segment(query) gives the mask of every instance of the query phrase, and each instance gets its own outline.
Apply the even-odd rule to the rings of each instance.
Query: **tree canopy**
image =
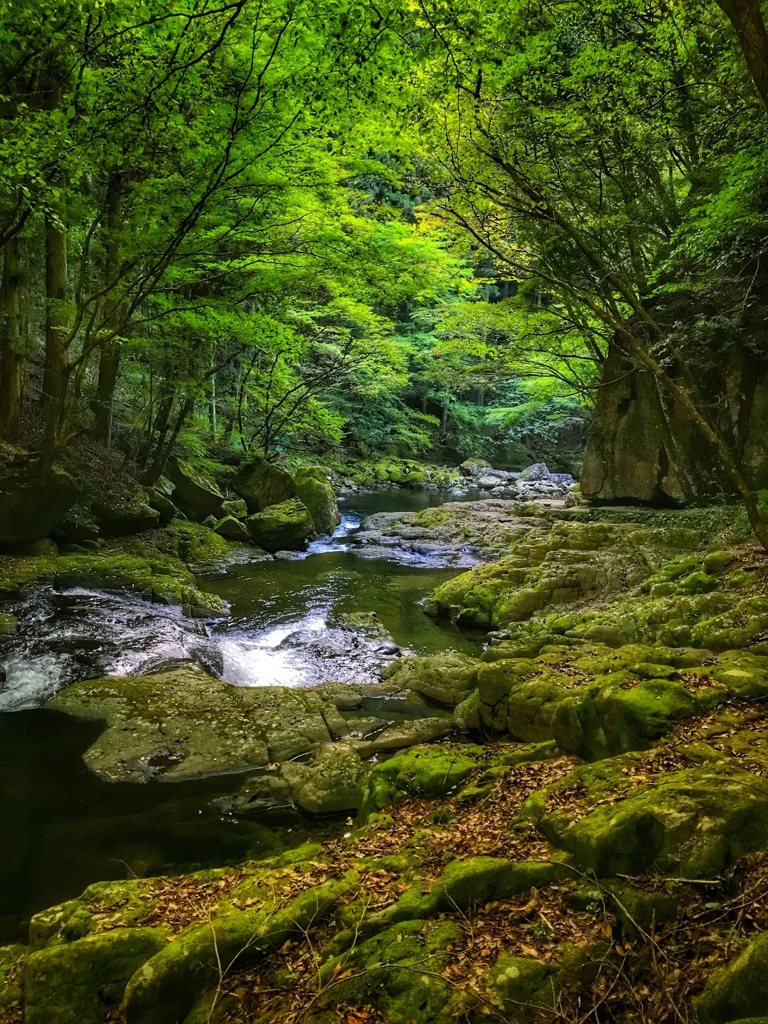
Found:
[[[766,27],[757,0],[599,0],[524,0],[377,4],[185,0],[26,2],[5,5],[2,16],[0,234],[3,256],[0,430],[8,443],[23,439],[44,469],[82,431],[129,450],[148,482],[159,475],[175,445],[197,452],[259,450],[268,456],[301,452],[508,454],[586,415],[607,356],[614,350],[654,375],[665,407],[682,406],[746,498],[752,487],[733,455],[732,432],[704,382],[734,351],[762,349],[766,188]]]

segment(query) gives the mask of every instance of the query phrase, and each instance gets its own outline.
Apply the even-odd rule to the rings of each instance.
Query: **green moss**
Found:
[[[168,933],[163,929],[145,928],[115,930],[82,938],[71,943],[32,953],[25,962],[23,976],[24,998],[24,1021],[29,1024],[103,1024],[106,1012],[119,1006],[128,980],[142,965],[167,945]]]
[[[475,659],[455,652],[447,652],[441,654],[425,657],[400,659],[390,668],[383,673],[384,677],[403,688],[419,694],[434,702],[451,707],[461,702],[476,684],[479,665]]]
[[[434,747],[417,747],[373,767],[362,795],[360,817],[363,822],[374,812],[412,796],[442,797],[456,791],[458,787],[477,766],[477,759],[461,752],[461,748],[438,746]]]
[[[641,681],[625,690],[615,684],[603,688],[597,684],[586,689],[577,696],[563,699],[554,711],[552,726],[555,740],[563,750],[588,760],[594,760],[633,750],[647,749],[672,729],[677,722],[709,709],[726,698],[726,694],[716,690],[702,691],[692,694],[681,684],[669,680],[652,679]]]
[[[11,635],[17,633],[19,625],[18,620],[14,615],[6,613],[0,613],[0,636],[5,635]]]
[[[227,556],[231,547],[224,538],[202,524],[175,519],[164,530],[153,533],[153,542],[158,549],[174,556],[190,566],[217,563]]]
[[[324,703],[319,695],[310,690],[269,687],[237,687],[214,678],[197,665],[191,663],[163,673],[144,676],[80,681],[57,693],[47,706],[82,717],[106,720],[107,728],[83,755],[92,770],[109,781],[145,781],[158,775],[170,780],[180,780],[210,773],[261,767],[273,761],[288,761],[331,739],[323,715]]]
[[[768,934],[761,934],[727,965],[710,978],[703,993],[694,1003],[699,1024],[744,1024],[744,1019],[751,1020],[757,1015],[768,1013]]]
[[[768,782],[723,763],[711,763],[659,776],[651,786],[621,780],[622,768],[632,763],[618,759],[615,767],[606,762],[601,765],[604,774],[613,769],[613,780],[609,780],[607,803],[579,816],[574,810],[546,811],[547,796],[527,806],[527,815],[540,814],[538,827],[552,843],[569,853],[576,867],[603,876],[641,873],[648,870],[671,871],[683,878],[713,878],[745,854],[762,848],[768,840]],[[560,783],[561,788],[590,781],[587,773],[579,769]],[[594,800],[595,792],[589,793],[589,804]],[[624,788],[624,798],[616,800]]]
[[[63,555],[59,557],[20,557],[0,556],[0,593],[15,593],[36,584],[51,582],[60,587],[82,586],[103,589],[129,590],[163,604],[179,604],[204,613],[221,614],[225,609],[225,604],[217,595],[204,593],[197,588],[194,575],[176,556],[159,552],[155,544],[139,538],[127,538],[111,544],[104,553]],[[227,543],[207,529],[196,524],[179,523],[179,528],[197,537],[205,537],[208,551],[217,550],[217,557],[228,550]],[[161,535],[177,529],[176,522],[166,531],[158,531]],[[173,547],[178,541],[171,541]]]
[[[357,877],[353,871],[345,876],[306,890],[279,908],[274,901],[256,911],[234,911],[217,916],[213,922],[190,925],[134,973],[126,989],[124,1011],[127,1024],[175,1024],[188,1013],[207,989],[215,986],[219,978],[219,963],[226,963],[230,969],[244,969],[257,963],[269,952],[280,947],[295,934],[321,921],[333,907],[355,884]]]
[[[21,981],[24,962],[29,951],[23,945],[13,945],[0,948],[0,1013],[16,1005],[21,1003],[23,993]]]
[[[547,983],[556,970],[555,966],[541,961],[502,953],[488,976],[487,988],[490,994],[490,1000],[504,1015],[505,1019],[517,1022],[532,1020],[539,1012],[551,1010],[554,994],[551,985]]]
[[[336,496],[323,468],[316,466],[302,469],[294,477],[297,494],[300,500],[309,510],[317,533],[322,536],[331,535],[341,521],[341,517],[336,500]]]
[[[300,501],[294,499],[270,506],[263,511],[249,517],[246,521],[247,528],[254,542],[266,551],[292,550],[301,549],[306,546],[307,539],[315,533],[315,526],[309,509]]]

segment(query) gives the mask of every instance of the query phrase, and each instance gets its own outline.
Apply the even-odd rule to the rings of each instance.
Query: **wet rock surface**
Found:
[[[458,567],[475,564],[483,558],[490,558],[526,536],[535,526],[543,526],[547,509],[543,506],[524,506],[516,502],[494,499],[477,501],[455,502],[413,513],[379,513],[366,518],[354,540],[363,555],[379,556],[388,549],[396,548],[425,557],[439,557]]]
[[[361,729],[358,721],[347,721],[342,713],[364,705],[366,698],[384,699],[415,716],[427,716],[427,708],[395,683],[347,684],[341,694],[333,685],[301,689],[278,687],[237,687],[210,676],[196,663],[185,663],[145,676],[91,680],[76,683],[52,698],[47,707],[80,717],[105,721],[107,728],[83,756],[90,770],[109,781],[145,782],[154,779],[177,781],[215,773],[241,771],[289,761],[324,750],[324,761],[338,751],[340,762],[345,763],[352,749],[345,739]],[[430,718],[425,726],[418,722],[401,724],[386,742],[387,749],[396,749],[449,733],[453,729],[449,719],[436,730]],[[384,712],[377,720],[384,736],[394,720]],[[339,746],[327,747],[335,740],[343,741]]]

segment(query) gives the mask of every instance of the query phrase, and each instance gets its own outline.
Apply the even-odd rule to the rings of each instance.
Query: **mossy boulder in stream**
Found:
[[[250,540],[250,534],[246,525],[241,519],[231,515],[224,516],[224,518],[217,520],[213,528],[216,534],[229,540],[242,542],[246,542]]]
[[[274,552],[282,550],[301,550],[306,547],[308,539],[314,534],[315,528],[311,513],[301,501],[294,499],[270,506],[263,511],[249,517],[246,522],[249,533],[254,543],[268,552]]]
[[[247,504],[250,513],[260,512],[272,505],[279,505],[296,497],[296,487],[293,479],[288,472],[254,453],[243,460],[232,482],[233,489]]]
[[[341,521],[341,516],[334,491],[323,468],[318,466],[304,468],[298,471],[294,478],[298,498],[310,510],[316,533],[322,536],[331,535]]]
[[[156,776],[173,781],[204,775],[264,766],[272,762],[292,759],[331,739],[323,714],[323,701],[311,691],[274,687],[237,687],[213,678],[193,662],[168,672],[138,677],[89,680],[76,683],[53,697],[46,706],[83,717],[106,720],[107,728],[84,755],[86,763],[96,774],[111,781],[145,781]]]
[[[456,652],[448,652],[425,657],[401,659],[383,672],[386,678],[441,705],[452,707],[461,702],[476,684],[479,665],[476,660]]]
[[[352,735],[383,730],[391,723],[384,710],[380,719],[345,719],[339,709],[352,709],[367,697],[407,696],[393,683],[343,684],[304,688],[235,686],[208,675],[200,666],[191,661],[164,672],[136,677],[95,679],[78,682],[59,692],[48,703],[47,707],[84,718],[104,720],[107,728],[83,755],[87,764],[96,774],[109,781],[144,782],[154,778],[176,781],[212,774],[259,768],[313,754],[315,761],[285,769],[285,776],[299,805],[318,814],[356,808],[357,787],[361,787],[368,769],[360,761]],[[399,747],[425,739],[423,730],[401,728],[412,723],[400,723]],[[429,724],[429,739],[435,736],[433,718],[419,719]],[[439,721],[451,728],[450,719]]]
[[[335,743],[317,747],[311,763],[286,762],[281,767],[281,777],[289,786],[297,806],[312,814],[334,814],[356,811],[359,806],[362,787],[370,766],[363,763],[352,745],[345,743]]]
[[[65,590],[74,587],[85,587],[115,592],[130,591],[159,604],[181,606],[187,613],[200,617],[227,615],[226,604],[217,595],[198,590],[194,575],[178,557],[160,553],[154,545],[139,538],[128,538],[101,553],[58,555],[55,545],[46,541],[37,543],[46,547],[40,554],[33,552],[24,556],[0,555],[0,593],[15,595],[36,584],[51,583],[58,589]],[[197,527],[223,547],[225,552],[229,550],[227,542],[201,527]],[[157,531],[166,540],[173,538],[169,530]],[[178,523],[180,528],[198,525]]]

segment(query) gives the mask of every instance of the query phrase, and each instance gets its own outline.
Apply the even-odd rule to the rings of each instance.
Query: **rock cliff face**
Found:
[[[581,483],[582,493],[587,499],[601,501],[634,501],[661,504],[692,502],[733,490],[720,468],[716,456],[676,404],[660,394],[650,373],[634,369],[616,350],[609,354],[596,402],[593,426],[584,462]],[[754,488],[768,487],[768,446],[764,445],[768,416],[768,366],[743,353],[733,356],[697,381],[703,401],[721,433],[728,439],[739,462],[743,465]]]

